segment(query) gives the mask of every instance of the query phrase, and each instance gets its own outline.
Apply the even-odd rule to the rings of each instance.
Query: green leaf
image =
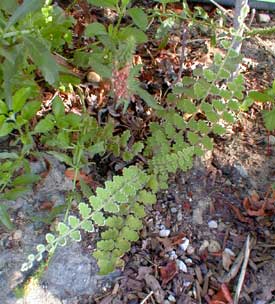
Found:
[[[162,109],[162,108],[156,101],[152,96],[152,95],[148,93],[148,92],[143,89],[139,87],[137,88],[136,89],[136,93],[145,101],[147,105],[153,109],[158,110]]]
[[[90,147],[89,146],[88,150],[91,155],[91,157],[93,157],[97,154],[99,154],[104,153],[106,149],[105,147],[105,143],[106,142],[102,141],[101,142],[94,144]]]
[[[115,10],[118,3],[118,1],[116,0],[88,0],[89,3],[96,6],[101,7],[114,9]]]
[[[213,99],[212,102],[212,104],[217,111],[223,111],[225,109],[226,105],[220,100]]]
[[[116,203],[110,202],[105,205],[104,206],[104,211],[112,213],[118,213],[120,209],[119,210],[119,206]]]
[[[255,91],[250,91],[248,95],[248,97],[249,97],[258,102],[268,102],[272,100],[271,96],[265,93],[263,93]]]
[[[125,224],[131,228],[132,229],[136,230],[140,230],[142,227],[142,221],[141,221],[137,218],[131,215],[127,217]]]
[[[229,49],[229,48],[231,45],[231,41],[226,40],[222,40],[221,43],[222,47],[225,49]]]
[[[103,226],[105,223],[105,218],[102,212],[98,211],[96,213],[95,211],[92,215],[92,218],[95,223],[100,226]]]
[[[48,114],[45,118],[41,119],[36,125],[34,129],[34,132],[37,133],[46,133],[52,130],[54,127],[55,126],[53,118],[51,114]]]
[[[216,75],[213,71],[208,69],[204,69],[203,72],[203,74],[207,81],[210,82],[214,81],[216,77]]]
[[[28,14],[36,11],[43,7],[43,6],[45,2],[44,0],[26,0],[28,1],[24,1],[20,6],[19,5],[13,14],[10,18],[6,26],[6,30],[7,30],[19,20],[22,19]]]
[[[46,238],[47,243],[50,243],[48,244],[54,243],[55,239],[55,236],[53,234],[49,233],[47,233],[45,238]]]
[[[87,220],[85,221],[81,224],[81,228],[87,232],[92,232],[94,231],[94,227],[92,221]]]
[[[16,92],[13,97],[12,106],[13,110],[15,113],[20,111],[23,107],[29,97],[33,94],[32,89],[33,88],[27,87],[23,87]]]
[[[114,249],[115,245],[114,240],[110,239],[108,240],[102,240],[97,242],[97,249],[105,251],[110,251]]]
[[[73,216],[69,216],[68,221],[69,225],[73,228],[75,228],[79,225],[80,221],[77,217]]]
[[[137,241],[139,238],[139,236],[137,232],[128,228],[129,227],[124,227],[121,233],[121,238],[122,236],[125,240],[132,241]]]
[[[95,22],[88,25],[85,30],[85,36],[89,37],[93,37],[97,35],[107,35],[107,32],[104,25],[101,23]]]
[[[263,111],[262,113],[265,125],[266,128],[270,131],[271,131],[275,130],[275,108],[274,108],[270,111]]]
[[[14,152],[0,152],[0,159],[15,159],[19,158],[18,154]]]
[[[66,163],[68,166],[73,167],[72,159],[66,154],[64,153],[53,151],[48,151],[47,153],[52,155],[60,161]]]
[[[36,246],[37,251],[41,253],[45,252],[46,250],[46,249],[45,245],[41,244],[40,244]]]
[[[194,145],[198,143],[200,137],[199,136],[199,135],[193,132],[188,131],[190,132],[187,133],[187,137],[189,141],[192,145]]]
[[[202,98],[206,95],[208,88],[203,82],[196,82],[194,86],[194,91],[197,98]]]
[[[0,114],[8,114],[8,107],[4,101],[0,100]]]
[[[113,217],[108,217],[106,220],[106,226],[119,229],[124,225],[123,219],[119,217],[115,216],[111,216]]]
[[[209,150],[213,150],[213,146],[214,147],[212,139],[207,136],[204,136],[201,140],[201,142],[205,148]]]
[[[116,248],[118,248],[122,250],[124,252],[126,252],[130,250],[131,246],[129,241],[123,239],[119,239],[116,243]]]
[[[235,118],[234,117],[231,113],[225,112],[224,112],[222,116],[223,120],[228,123],[233,124],[235,122]]]
[[[1,198],[8,200],[13,200],[17,199],[17,198],[30,190],[30,188],[25,185],[25,186],[14,187],[11,189],[7,191],[1,195]]]
[[[73,231],[70,233],[70,237],[73,238],[71,239],[77,242],[81,241],[81,235],[79,231],[77,230],[78,231]]]
[[[119,33],[119,39],[124,40],[129,39],[130,36],[132,36],[135,40],[137,44],[147,43],[148,38],[144,32],[137,28],[133,27],[124,27],[126,28],[122,28]]]
[[[15,127],[14,123],[4,122],[0,128],[0,137],[3,137],[11,133],[11,132],[14,128]]]
[[[92,196],[93,194],[93,193],[89,186],[83,181],[84,180],[80,178],[80,180],[79,180],[81,192],[83,193],[84,197],[88,198]]]
[[[21,112],[23,119],[27,120],[31,120],[36,114],[39,110],[41,106],[41,103],[38,101],[31,101],[24,105],[24,106]]]
[[[221,69],[218,74],[218,78],[221,79],[229,79],[230,77],[230,72],[224,69]]]
[[[7,229],[11,230],[15,227],[14,226],[11,221],[8,213],[7,210],[6,206],[2,204],[0,204],[0,223],[6,227]]]
[[[82,202],[78,205],[78,207],[79,211],[83,219],[90,217],[91,212],[91,208],[86,204]]]
[[[109,229],[103,232],[102,233],[101,235],[102,239],[106,239],[104,240],[110,239],[115,240],[119,235],[119,231],[117,229],[113,228]]]
[[[105,275],[109,274],[114,271],[115,267],[115,265],[113,261],[111,260],[105,259],[101,259],[99,260],[98,261],[98,265],[100,269],[100,275]],[[90,1],[92,0],[88,0]]]
[[[65,107],[63,103],[63,100],[58,96],[57,96],[53,99],[52,103],[52,107],[54,115],[57,118],[63,118],[63,117],[65,114]]]
[[[144,206],[140,205],[139,203],[135,203],[133,206],[133,211],[134,215],[138,217],[138,218],[142,218],[145,217],[146,213],[145,212]]]
[[[135,143],[134,143],[132,147],[131,148],[133,154],[136,155],[141,152],[142,152],[143,148],[144,148],[144,144],[140,141]]]
[[[70,228],[66,225],[64,223],[60,222],[59,224],[58,222],[57,230],[59,231],[60,235],[64,235],[68,233],[70,230]]]
[[[132,7],[134,8],[130,8],[127,12],[131,17],[132,18],[134,23],[141,29],[144,31],[145,31],[148,25],[148,19],[147,15],[142,9],[137,7]]]
[[[151,192],[145,190],[141,190],[139,193],[138,200],[139,201],[146,205],[151,205],[155,204],[157,199],[155,194],[154,194]]]
[[[216,124],[212,127],[212,130],[215,134],[219,135],[223,135],[226,131],[226,129],[222,126],[218,124]]]
[[[216,123],[219,119],[219,115],[214,111],[209,111],[205,112],[206,115],[208,120],[213,123]]]
[[[177,102],[177,108],[186,113],[191,114],[195,113],[197,111],[197,107],[195,106],[191,100],[187,99],[182,99]]]
[[[102,209],[103,207],[104,201],[103,203],[102,199],[96,196],[90,196],[89,199],[89,201],[94,210],[98,211]]]
[[[41,41],[36,38],[29,36],[24,36],[23,38],[26,46],[31,57],[36,65],[41,71],[46,81],[51,85],[52,85],[58,82],[59,77],[58,70],[58,66],[52,55],[45,45]]]
[[[40,180],[40,176],[39,175],[31,174],[25,174],[20,176],[19,176],[14,179],[13,181],[13,185],[16,186],[26,185],[35,183],[39,181]]]

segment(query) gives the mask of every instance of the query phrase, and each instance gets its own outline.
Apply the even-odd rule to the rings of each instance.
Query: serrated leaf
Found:
[[[143,190],[139,192],[138,200],[146,205],[151,205],[156,203],[157,199],[155,194],[151,192],[144,190]]]
[[[78,205],[78,207],[79,211],[83,219],[88,218],[90,216],[91,212],[91,208],[86,204],[82,202]]]
[[[125,130],[122,134],[120,139],[120,143],[123,148],[125,148],[126,147],[129,140],[131,136],[131,134],[130,130]]]
[[[131,17],[132,18],[134,23],[141,29],[145,31],[148,25],[148,19],[147,15],[141,8],[137,7],[132,7],[134,8],[130,8],[127,12]]]
[[[213,150],[214,144],[213,146],[213,141],[208,136],[204,136],[201,140],[201,142],[205,148],[209,150]]]
[[[122,239],[119,239],[116,243],[116,248],[118,248],[124,252],[126,252],[130,250],[131,246],[130,247],[130,242],[126,240]]]
[[[205,78],[208,82],[211,82],[215,80],[216,76],[216,75],[212,70],[208,69],[204,69],[203,72],[203,74]]]
[[[208,88],[200,82],[196,82],[194,86],[194,91],[197,98],[202,98],[206,95]]]
[[[54,242],[55,240],[55,236],[53,234],[49,233],[47,233],[45,237],[48,244],[49,243],[50,244]]]
[[[205,121],[200,121],[202,120],[198,121],[197,126],[197,130],[202,133],[206,133],[205,134],[209,132],[210,129]]]
[[[102,23],[96,22],[95,22],[88,25],[85,30],[85,36],[88,37],[93,37],[99,35],[107,35],[107,32],[105,27]]]
[[[102,240],[97,242],[97,249],[105,251],[110,251],[114,249],[115,245],[114,240],[110,239],[106,240]]]
[[[142,151],[144,147],[144,145],[141,141],[139,142],[134,143],[132,147],[131,148],[133,154],[136,155],[141,152],[142,152]]]
[[[81,241],[81,235],[79,231],[78,230],[76,231],[72,231],[70,234],[71,239],[77,242]]]
[[[212,99],[212,104],[216,110],[221,111],[223,111],[226,107],[225,103],[224,105],[222,101],[214,99],[213,101]]]
[[[214,62],[216,65],[220,65],[222,63],[223,59],[222,55],[219,53],[215,53],[214,56]]]
[[[125,225],[129,226],[131,229],[136,230],[140,230],[142,227],[142,221],[135,217],[131,215],[129,216],[128,216],[126,220]]]
[[[67,238],[59,238],[57,239],[58,245],[63,247],[66,246],[67,242]]]
[[[92,221],[87,220],[81,223],[81,228],[87,232],[92,232],[94,231],[94,227]]]
[[[215,134],[219,135],[223,135],[226,131],[226,129],[222,126],[218,124],[216,124],[212,127],[212,130]]]
[[[187,99],[182,99],[177,102],[177,108],[186,113],[192,114],[196,112],[197,111],[197,107],[195,106],[191,100]]]
[[[221,43],[222,47],[226,49],[230,49],[229,48],[231,45],[231,41],[226,40],[222,40]]]
[[[64,235],[68,233],[70,229],[69,228],[67,225],[61,222],[59,224],[58,222],[57,230],[59,231],[60,235]]]
[[[118,235],[119,237],[119,231],[117,229],[113,228],[111,229],[109,229],[103,232],[102,233],[101,235],[102,239],[106,239],[104,240],[110,239],[114,240],[117,239]]]
[[[213,123],[216,123],[219,119],[219,115],[214,111],[209,111],[204,113],[206,114],[208,120]]]
[[[129,39],[130,36],[132,36],[138,45],[139,44],[146,43],[148,39],[147,35],[141,30],[135,27],[125,27],[121,29],[120,30],[119,35],[119,39],[124,40]]]
[[[187,134],[188,141],[193,145],[197,144],[200,138],[199,135],[193,132],[190,132],[190,130]]]
[[[112,213],[118,213],[120,209],[119,210],[119,206],[116,203],[110,202],[105,205],[104,206],[104,211]]]
[[[249,97],[258,102],[267,102],[272,100],[272,97],[269,95],[268,94],[255,91],[250,91],[248,95],[248,97]]]
[[[133,208],[133,211],[134,215],[138,217],[138,218],[142,218],[145,217],[146,213],[145,212],[144,206],[141,205],[137,203],[135,203],[132,208]]]
[[[90,186],[89,186],[83,181],[84,180],[80,178],[79,182],[80,184],[81,192],[83,193],[84,197],[88,198],[92,196],[93,194],[92,190],[91,190]]]
[[[125,240],[132,241],[137,241],[139,238],[139,236],[137,232],[128,228],[129,227],[124,227],[121,233],[121,238],[122,236]]]
[[[124,225],[123,220],[122,218],[115,216],[111,216],[113,217],[108,217],[106,220],[106,225],[110,227],[119,229]]]
[[[224,69],[221,69],[218,74],[218,78],[221,79],[229,79],[230,77],[230,72]]]
[[[114,271],[115,267],[115,266],[114,262],[107,259],[101,259],[99,260],[98,261],[98,265],[100,270],[99,274],[101,275],[105,275],[109,274]]]
[[[20,89],[13,95],[12,100],[12,107],[14,112],[16,113],[20,111],[23,107],[29,97],[33,94],[32,89],[33,88],[28,87],[24,87]]]
[[[94,222],[98,225],[103,226],[105,223],[105,218],[102,212],[96,211],[98,212],[95,212],[92,214],[92,218]]]
[[[231,124],[235,122],[235,118],[234,117],[231,113],[225,112],[224,112],[222,116],[223,120],[227,122],[227,123],[231,123]]]
[[[73,228],[75,228],[79,225],[80,221],[77,217],[73,216],[69,216],[68,221],[69,225]]]
[[[36,246],[37,251],[41,253],[45,252],[46,250],[46,249],[45,245],[41,244],[40,244]]]
[[[153,109],[158,110],[162,109],[162,108],[156,101],[152,96],[152,95],[148,93],[148,92],[143,89],[139,87],[137,88],[136,89],[136,93],[145,101],[147,105]]]
[[[99,197],[95,196],[91,196],[89,199],[89,201],[91,205],[95,211],[99,211],[103,208],[103,204],[104,205],[102,200]]]

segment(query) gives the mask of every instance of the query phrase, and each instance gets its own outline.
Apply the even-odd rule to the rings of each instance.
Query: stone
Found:
[[[177,213],[177,208],[173,207],[170,209],[172,211],[170,212],[174,214]]]
[[[200,252],[204,251],[207,247],[208,249],[209,243],[209,241],[208,240],[204,240],[202,244],[199,249]]]
[[[219,252],[221,249],[221,245],[215,240],[210,240],[210,242],[208,246],[208,251],[211,253]]]
[[[269,14],[265,13],[259,13],[257,17],[258,21],[262,23],[269,23],[271,20],[271,18]]]
[[[248,177],[248,174],[246,170],[243,166],[239,164],[235,164],[234,167],[238,172],[241,176],[241,177],[246,178]]]
[[[176,262],[179,269],[181,271],[185,273],[187,273],[188,272],[186,264],[182,261],[181,260],[177,260]]]
[[[176,303],[176,298],[172,295],[171,294],[168,296],[168,300],[173,303]]]
[[[216,221],[212,220],[208,222],[208,227],[212,229],[217,229],[218,227],[218,223]]]
[[[183,238],[183,242],[180,244],[179,245],[180,248],[184,251],[186,251],[188,247],[190,242],[188,238]]]
[[[159,231],[159,236],[162,237],[168,237],[169,236],[171,231],[168,229],[163,229]]]

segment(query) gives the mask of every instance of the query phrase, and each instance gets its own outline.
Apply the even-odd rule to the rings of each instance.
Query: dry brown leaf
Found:
[[[169,261],[166,266],[160,268],[160,273],[162,280],[163,285],[165,285],[174,278],[178,271],[177,265],[175,261]]]

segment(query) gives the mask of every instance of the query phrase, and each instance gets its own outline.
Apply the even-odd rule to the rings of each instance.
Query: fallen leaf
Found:
[[[261,207],[257,210],[253,209],[256,207],[255,201],[254,201],[250,201],[248,197],[246,197],[243,201],[243,205],[246,210],[247,214],[250,216],[265,216],[269,214],[265,211],[266,207],[266,201],[260,201],[262,202]],[[253,207],[252,202],[254,203],[254,205]]]
[[[243,215],[242,214],[238,207],[237,207],[232,204],[228,203],[229,205],[229,206],[235,214],[237,217],[239,221],[246,223],[252,224],[252,220],[248,218]]]
[[[169,261],[166,266],[160,268],[160,273],[162,280],[163,285],[165,285],[174,278],[178,271],[177,265],[175,261]]]
[[[52,210],[54,203],[50,201],[44,201],[46,202],[42,202],[39,207],[39,209],[44,211],[45,210],[50,210],[48,211]]]
[[[224,283],[222,284],[221,285],[220,290],[215,294],[210,302],[210,304],[232,304],[234,303],[230,292],[226,284]]]
[[[76,177],[76,181],[78,182],[82,179],[85,183],[93,188],[93,190],[97,190],[96,189],[99,185],[98,183],[93,180],[92,176],[89,176],[84,173],[81,171],[79,171]],[[65,176],[71,180],[74,180],[75,176],[75,171],[72,169],[67,169],[65,172]]]

